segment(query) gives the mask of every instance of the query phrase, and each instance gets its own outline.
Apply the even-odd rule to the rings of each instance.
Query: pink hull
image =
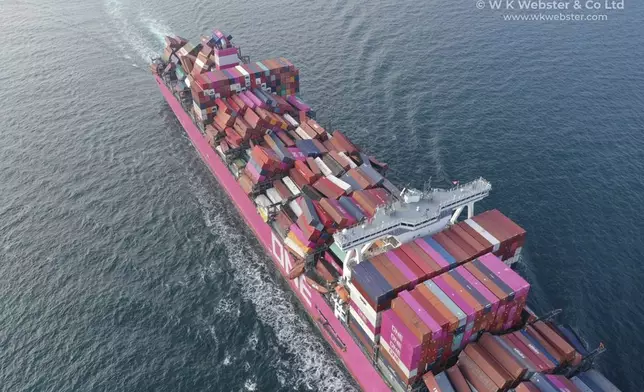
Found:
[[[373,364],[362,352],[342,324],[334,315],[333,311],[319,293],[310,287],[304,278],[290,280],[286,277],[292,265],[289,255],[268,224],[263,221],[252,202],[239,185],[219,156],[207,142],[188,114],[159,77],[155,75],[156,80],[162,93],[202,158],[232,200],[240,213],[274,262],[313,320],[319,320],[322,314],[327,321],[329,325],[344,345],[340,347],[332,334],[317,321],[314,322],[332,348],[364,391],[391,391],[375,369]]]

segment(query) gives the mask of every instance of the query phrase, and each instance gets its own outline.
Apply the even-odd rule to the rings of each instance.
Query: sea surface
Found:
[[[641,391],[644,380],[642,360],[644,319],[644,130],[643,3],[628,0],[623,10],[604,10],[606,22],[503,21],[504,10],[478,9],[474,0],[282,1],[0,0],[0,33],[3,58],[0,77],[0,391],[350,391],[358,388],[311,324],[223,192],[198,157],[146,69],[149,58],[162,51],[164,34],[174,33],[193,39],[217,26],[225,31],[255,60],[278,56],[289,57],[301,70],[301,96],[316,108],[321,124],[344,130],[355,142],[391,165],[393,181],[402,186],[442,185],[483,176],[494,184],[491,196],[477,206],[479,211],[496,207],[526,228],[529,234],[520,269],[533,285],[531,305],[540,312],[563,308],[562,320],[581,330],[591,346],[603,341],[609,350],[599,358],[598,367],[624,391]]]

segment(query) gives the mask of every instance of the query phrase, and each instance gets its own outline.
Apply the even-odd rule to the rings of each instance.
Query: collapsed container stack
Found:
[[[236,95],[253,109],[265,106],[265,93],[274,93],[280,96],[289,96],[299,92],[299,71],[286,58],[269,59],[246,64],[240,64],[227,69],[216,69],[201,73],[191,73],[188,77],[189,84],[193,94],[195,114],[204,121],[211,120],[213,109],[215,105],[214,101],[218,98],[225,98]],[[274,106],[278,111],[283,110],[281,106]]]
[[[412,259],[401,248],[357,264],[352,270],[352,277],[349,287],[351,292],[349,325],[365,350],[374,357],[375,345],[379,346],[378,360],[382,368],[386,368],[399,385],[413,385],[424,372],[443,363],[485,331],[506,330],[515,326],[520,322],[521,312],[525,305],[530,285],[497,257],[489,253],[463,265],[449,264],[439,252],[431,253],[436,259],[426,253],[423,259],[416,254]],[[430,269],[428,260],[443,260],[433,266],[445,265],[440,269]]]
[[[213,30],[212,35],[202,37],[201,42],[195,45],[180,37],[166,37],[166,45],[162,59],[168,64],[172,64],[175,70],[172,76],[189,88],[192,92],[193,104],[192,112],[196,120],[205,126],[213,121],[218,110],[216,101],[220,98],[226,98],[236,95],[235,103],[239,104],[241,100],[255,110],[257,106],[266,109],[266,105],[272,105],[275,111],[280,112],[291,109],[308,111],[307,105],[294,97],[299,91],[299,70],[288,60],[283,57],[240,64],[239,51],[221,31]],[[270,92],[276,94],[279,98],[269,97]]]
[[[427,373],[423,378],[425,385],[433,392],[473,391],[486,392],[510,391],[523,392],[620,392],[615,386],[596,370],[583,371],[570,378],[556,372],[574,364],[582,354],[575,348],[573,342],[569,342],[561,332],[560,326],[550,323],[538,322],[521,330],[497,336],[487,333],[483,334],[477,343],[468,344],[459,355],[457,363],[443,372],[437,374]]]

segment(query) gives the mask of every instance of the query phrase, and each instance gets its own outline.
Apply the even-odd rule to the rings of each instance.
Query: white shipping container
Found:
[[[346,194],[350,194],[352,191],[351,185],[345,182],[333,175],[329,175],[331,176],[326,176],[329,180],[337,186],[341,188]]]
[[[386,338],[380,339],[381,348],[387,351],[389,355],[404,374],[409,378],[416,376],[418,372],[418,369],[414,369],[410,371],[400,359],[397,354],[394,353],[389,345],[386,341]]]
[[[286,176],[282,179],[282,181],[293,195],[296,196],[300,195],[300,190],[290,177]]]
[[[332,172],[324,162],[321,158],[317,157],[316,159],[315,157],[315,161],[318,165],[318,166],[324,175],[328,177],[329,176],[333,176],[333,174]]]
[[[354,319],[355,319],[362,330],[372,342],[376,343],[376,337],[373,332],[369,329],[360,316],[354,309],[353,307],[350,307],[350,312]]]
[[[222,66],[226,66],[236,64],[240,63],[239,62],[239,60],[236,54],[221,56],[221,57],[216,54],[215,55],[215,63],[221,67]]]
[[[255,201],[256,205],[263,207],[267,207],[271,205],[272,204],[271,202],[266,195],[261,194],[255,198]]]
[[[493,245],[493,252],[499,251],[500,246],[500,241],[498,240],[482,227],[476,222],[472,219],[468,219],[464,222],[476,231],[489,242]]]
[[[222,147],[218,145],[215,149],[218,154],[219,154],[221,158],[225,160],[226,159],[225,155],[222,150],[221,148]]]
[[[356,168],[357,166],[357,164],[343,152],[339,152],[339,155],[344,158],[345,158],[347,162],[351,169],[352,168]]]
[[[205,66],[205,64],[201,58],[197,58],[195,61],[195,64],[198,68],[203,69]]]
[[[283,200],[275,188],[270,188],[266,190],[266,194],[273,204],[278,204],[282,202]]]
[[[301,138],[306,140],[307,139],[314,139],[308,135],[301,127],[297,127],[295,131]]]
[[[286,112],[283,116],[283,117],[288,123],[294,127],[299,127],[299,123],[292,117],[287,113]]]
[[[303,212],[302,212],[301,208],[297,202],[296,200],[292,200],[289,204],[289,205],[291,209],[296,215],[297,217],[301,216]]]
[[[250,78],[250,74],[240,65],[239,65],[235,67],[233,67],[237,70],[246,78]]]
[[[350,281],[346,283],[350,291],[350,296],[352,300],[358,307],[363,313],[372,325],[376,327],[380,326],[382,314],[375,311],[364,298],[361,293],[357,290],[353,284]]]

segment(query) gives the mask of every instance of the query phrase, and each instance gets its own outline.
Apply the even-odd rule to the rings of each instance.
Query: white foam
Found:
[[[257,389],[257,385],[256,383],[251,381],[252,380],[246,380],[244,386],[246,390],[251,391],[256,391]]]
[[[160,21],[153,18],[149,16],[143,16],[142,21],[146,26],[148,30],[157,38],[160,43],[165,43],[165,36],[174,35],[171,28]]]
[[[273,279],[274,274],[267,264],[272,261],[257,248],[246,231],[237,227],[241,218],[235,215],[234,208],[227,202],[220,199],[226,197],[221,190],[214,196],[207,185],[193,183],[202,181],[191,173],[189,177],[194,193],[202,208],[204,219],[214,236],[212,240],[224,247],[228,255],[234,281],[242,287],[241,294],[243,298],[254,306],[259,321],[273,330],[281,349],[286,350],[294,359],[273,363],[280,383],[287,382],[296,389],[301,388],[323,391],[351,391],[355,390],[351,381],[340,366],[334,355],[306,318],[305,314],[295,307],[292,302],[294,295]],[[251,336],[249,343],[255,341]]]
[[[129,47],[137,53],[139,57],[147,63],[151,58],[158,57],[163,46],[164,36],[172,33],[170,29],[161,22],[149,17],[140,17],[136,23],[128,19],[128,15],[132,15],[131,10],[126,10],[124,4],[119,0],[104,0],[104,6],[107,12],[110,16],[115,30]],[[157,42],[153,43],[146,36],[146,32],[155,36]],[[139,21],[142,26],[137,26]],[[127,58],[127,54],[123,55]]]

